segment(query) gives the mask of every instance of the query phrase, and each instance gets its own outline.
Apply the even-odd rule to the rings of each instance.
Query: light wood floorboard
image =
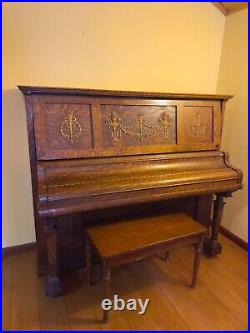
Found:
[[[3,330],[185,330],[247,330],[248,322],[248,264],[246,252],[224,237],[220,236],[223,247],[223,253],[215,258],[209,258],[202,256],[197,288],[189,288],[191,277],[193,258],[193,251],[192,247],[176,249],[170,252],[170,257],[166,262],[155,257],[146,259],[114,269],[112,276],[112,292],[125,299],[134,298],[151,299],[146,314],[140,316],[137,312],[129,311],[110,311],[110,316],[107,324],[101,323],[102,311],[100,306],[103,294],[102,283],[98,282],[91,287],[87,286],[84,268],[72,270],[63,273],[63,281],[66,293],[62,296],[55,298],[49,298],[45,296],[44,287],[44,278],[36,275],[36,256],[34,252],[29,252],[9,257],[3,258],[2,300],[3,304]],[[100,277],[100,269],[97,265],[94,269],[96,278]]]

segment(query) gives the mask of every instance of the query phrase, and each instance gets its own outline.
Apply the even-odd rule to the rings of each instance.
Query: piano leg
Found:
[[[224,201],[224,197],[228,197],[231,196],[231,193],[220,193],[216,194],[216,199],[214,203],[213,212],[212,224],[211,229],[211,233],[210,238],[207,238],[204,243],[204,253],[212,257],[222,252],[222,245],[219,243],[218,238],[219,231],[222,217],[223,213],[223,208],[225,203]]]
[[[45,236],[46,240],[47,253],[48,259],[48,273],[46,276],[46,294],[47,296],[51,296],[53,297],[61,295],[63,292],[62,284],[59,278],[59,259],[58,238],[57,229],[56,225],[53,225],[46,228]]]

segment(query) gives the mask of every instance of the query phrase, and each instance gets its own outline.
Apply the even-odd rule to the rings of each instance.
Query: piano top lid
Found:
[[[28,95],[35,94],[44,95],[48,94],[53,95],[72,95],[93,96],[100,97],[104,96],[113,97],[120,97],[143,98],[164,99],[181,100],[185,99],[186,100],[192,99],[199,100],[222,100],[226,101],[232,98],[234,95],[227,95],[205,94],[191,94],[173,93],[151,92],[127,91],[112,90],[90,89],[70,88],[48,87],[32,86],[28,86],[18,85],[17,87],[22,91],[24,95]]]

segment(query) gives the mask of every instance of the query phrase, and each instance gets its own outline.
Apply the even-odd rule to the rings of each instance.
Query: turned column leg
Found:
[[[60,267],[59,266],[59,257],[58,238],[57,227],[58,226],[54,225],[46,228],[45,235],[47,252],[48,262],[48,273],[46,277],[46,294],[47,296],[51,296],[53,297],[61,295],[63,292],[62,284],[59,278]]]
[[[218,193],[220,194],[216,194],[216,199],[214,203],[213,212],[212,224],[211,229],[211,233],[210,238],[205,240],[204,247],[204,251],[207,255],[212,256],[214,256],[222,252],[222,247],[220,243],[218,241],[218,237],[220,226],[221,221],[223,213],[223,208],[225,203],[224,201],[224,197],[232,196],[230,195],[232,194],[224,193]]]
[[[111,271],[104,263],[103,268],[103,277],[105,292],[105,298],[110,299],[111,293]],[[107,322],[108,318],[108,312],[107,310],[103,310],[103,321],[104,323]]]
[[[202,239],[199,243],[195,244],[194,262],[193,269],[193,274],[191,286],[193,288],[195,287],[197,283],[197,279],[199,270],[200,261],[200,257],[202,250],[202,243],[203,245]]]

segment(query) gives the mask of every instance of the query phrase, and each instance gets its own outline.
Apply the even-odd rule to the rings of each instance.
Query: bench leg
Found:
[[[91,247],[88,237],[86,237],[86,248],[85,246],[86,252],[86,264],[87,278],[87,282],[89,286],[90,286],[92,282],[91,273]]]
[[[202,249],[202,242],[200,241],[199,243],[195,244],[195,252],[194,259],[193,274],[191,286],[193,288],[195,287],[197,283],[198,271],[199,271],[200,257]]]
[[[106,267],[106,265],[103,265],[103,277],[105,292],[105,298],[110,299],[111,287],[111,270]],[[107,310],[103,310],[103,322],[106,323],[108,319],[108,312]]]

